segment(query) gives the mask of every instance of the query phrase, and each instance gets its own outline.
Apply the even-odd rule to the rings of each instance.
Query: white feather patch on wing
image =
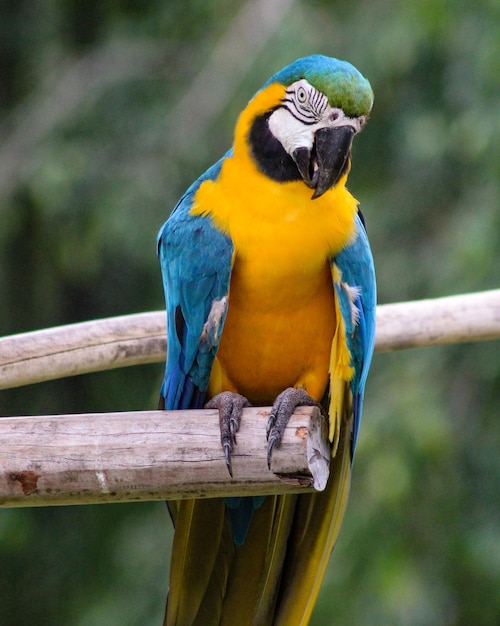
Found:
[[[361,288],[357,286],[351,286],[344,282],[343,281],[342,288],[346,291],[350,303],[351,315],[351,321],[353,326],[358,325],[360,318],[360,311],[356,303],[361,295]]]
[[[228,306],[228,296],[223,296],[222,298],[213,300],[210,311],[201,333],[200,338],[200,344],[210,348],[218,345],[220,341],[221,332],[227,312]]]

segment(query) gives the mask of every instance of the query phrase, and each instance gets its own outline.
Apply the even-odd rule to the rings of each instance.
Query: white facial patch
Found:
[[[295,149],[299,147],[304,147],[311,149],[314,142],[315,127],[307,126],[302,122],[291,115],[289,111],[285,108],[279,108],[273,112],[269,118],[268,123],[270,129],[275,138],[279,140],[285,150],[288,154],[292,155]]]

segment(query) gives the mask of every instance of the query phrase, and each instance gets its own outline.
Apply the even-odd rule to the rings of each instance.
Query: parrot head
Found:
[[[361,131],[367,120],[373,104],[373,93],[369,82],[350,63],[320,55],[313,55],[298,60],[283,69],[270,78],[259,93],[271,89],[277,85],[281,86],[279,102],[266,111],[256,116],[251,126],[248,139],[252,155],[259,169],[268,176],[280,182],[301,180],[314,191],[312,198],[318,198],[335,185],[349,169],[351,146],[354,135]]]

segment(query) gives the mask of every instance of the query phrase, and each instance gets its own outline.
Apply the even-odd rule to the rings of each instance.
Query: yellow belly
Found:
[[[327,261],[317,272],[308,276],[279,276],[270,266],[265,280],[259,280],[245,263],[241,264],[236,260],[231,281],[229,313],[226,320],[210,390],[210,394],[229,389],[242,394],[255,404],[271,404],[277,395],[288,386],[303,386],[315,400],[321,400],[327,387],[330,355],[335,326],[334,298],[331,275]]]

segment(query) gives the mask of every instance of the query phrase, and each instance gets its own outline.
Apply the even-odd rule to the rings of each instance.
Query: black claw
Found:
[[[269,416],[266,427],[266,440],[269,441],[269,438],[271,431],[274,427],[276,422],[277,416],[274,406]]]
[[[219,412],[219,421],[221,437],[221,443],[227,468],[231,478],[233,477],[231,459],[233,448],[236,443],[236,434],[240,426],[241,417],[243,408],[251,406],[246,398],[238,394],[231,392],[222,392],[215,396],[205,404],[205,408],[217,408]]]
[[[276,444],[276,440],[273,436],[270,441],[268,438],[267,462],[268,468],[270,471],[271,467],[271,460],[273,448],[274,448]]]
[[[225,443],[223,444],[223,448],[226,464],[226,466],[231,477],[232,479],[233,477],[231,459],[231,455],[232,447],[230,443]]]
[[[276,399],[268,419],[266,430],[266,434],[268,443],[267,459],[269,470],[270,468],[273,449],[280,446],[285,429],[293,412],[299,406],[320,406],[303,388],[290,388],[283,391]]]

